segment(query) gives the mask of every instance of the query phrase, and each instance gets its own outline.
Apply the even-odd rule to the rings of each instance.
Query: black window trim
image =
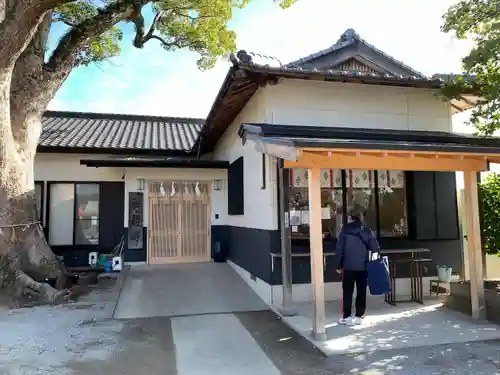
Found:
[[[41,181],[37,180],[34,182],[35,188],[35,200],[36,198],[36,186],[40,186],[41,199],[40,200],[40,210],[39,217],[37,218],[42,226],[43,227],[45,220],[44,221],[45,215],[45,181]]]
[[[262,153],[262,174],[261,179],[262,177],[261,184],[261,189],[264,190],[266,189],[266,160],[267,162],[266,154],[264,153]]]

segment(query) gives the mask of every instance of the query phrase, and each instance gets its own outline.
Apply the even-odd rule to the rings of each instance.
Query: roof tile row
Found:
[[[39,146],[51,148],[77,148],[126,150],[191,151],[195,145],[204,124],[204,119],[173,118],[127,115],[60,112],[49,112],[44,113],[42,132],[39,142]]]

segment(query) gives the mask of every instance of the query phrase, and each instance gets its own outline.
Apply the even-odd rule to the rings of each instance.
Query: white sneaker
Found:
[[[339,324],[342,325],[352,326],[355,325],[354,319],[351,317],[347,317],[349,318],[342,318],[339,320]]]
[[[355,318],[352,318],[354,325],[361,325],[362,323],[362,318],[358,317],[353,317]]]

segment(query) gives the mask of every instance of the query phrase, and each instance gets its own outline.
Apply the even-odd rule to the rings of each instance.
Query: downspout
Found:
[[[200,135],[198,139],[198,146],[197,155],[196,159],[199,160],[200,158],[201,150],[201,146],[203,138],[203,135],[205,127],[203,127],[202,132],[201,130]]]

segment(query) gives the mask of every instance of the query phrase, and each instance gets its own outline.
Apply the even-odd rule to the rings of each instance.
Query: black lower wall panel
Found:
[[[101,246],[97,245],[93,246],[76,246],[78,245],[70,246],[51,246],[55,254],[60,256],[64,256],[64,261],[67,266],[84,266],[88,265],[88,256],[90,252],[106,253],[110,253],[118,243],[113,246]],[[143,243],[144,245],[142,249],[127,249],[127,232],[128,228],[124,228],[123,231],[125,241],[123,253],[124,262],[145,262],[147,259],[146,255],[147,253],[147,228],[143,226]]]
[[[71,267],[84,266],[88,266],[88,257],[89,253],[94,252],[103,253],[110,253],[119,242],[118,238],[118,242],[113,245],[109,243],[108,244],[92,245],[52,245],[51,247],[54,253],[58,256],[64,257],[64,261],[65,265]],[[122,227],[122,232],[124,231]]]
[[[431,258],[431,262],[425,263],[424,277],[436,276],[437,272],[436,265],[444,265],[452,267],[454,273],[462,274],[462,252],[460,240],[419,241],[404,239],[381,239],[380,244],[382,249],[396,249],[425,248],[431,251],[427,253],[423,253],[418,256],[425,258]],[[292,279],[294,284],[311,283],[310,256],[292,257]],[[334,282],[341,281],[340,276],[336,273],[335,266],[336,256],[327,256],[326,258],[324,278],[325,282]],[[276,258],[271,277],[271,284],[276,285],[280,285],[282,279],[281,258]],[[397,278],[403,278],[409,277],[409,269],[401,265],[397,271]],[[292,251],[295,253],[308,253],[309,249],[302,246],[293,246]],[[324,252],[334,252],[334,243],[324,243]]]
[[[271,253],[280,252],[280,242],[279,231],[230,226],[225,229],[229,251],[229,259],[252,275],[257,277],[270,284],[271,282]]]
[[[128,232],[128,228],[125,228],[125,235],[124,258],[124,262],[146,262],[147,258],[147,227],[143,227],[143,249],[128,249],[127,246]]]

